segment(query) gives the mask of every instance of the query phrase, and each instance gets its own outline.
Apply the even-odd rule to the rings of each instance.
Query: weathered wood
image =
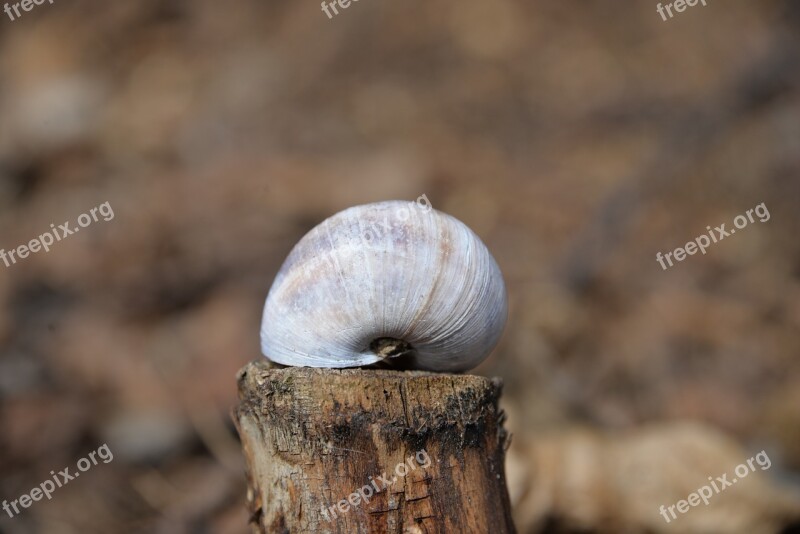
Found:
[[[501,382],[477,376],[379,370],[341,370],[298,368],[273,368],[265,361],[249,363],[239,374],[240,403],[234,415],[248,465],[248,501],[255,533],[514,533],[504,471],[504,455],[508,440],[502,425],[504,417],[498,406]]]

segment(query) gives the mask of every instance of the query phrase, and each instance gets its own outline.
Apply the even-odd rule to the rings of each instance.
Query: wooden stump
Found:
[[[264,360],[248,364],[238,375],[240,402],[234,414],[248,466],[248,502],[255,533],[514,533],[504,471],[504,454],[509,440],[502,426],[504,416],[498,409],[501,381],[476,376],[378,370],[342,370],[299,368],[273,368]]]

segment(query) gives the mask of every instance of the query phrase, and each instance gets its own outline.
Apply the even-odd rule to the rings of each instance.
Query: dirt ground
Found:
[[[12,17],[0,11],[0,248],[9,252],[67,221],[82,230],[0,269],[0,500],[12,501],[106,443],[114,456],[13,517],[0,510],[0,533],[247,533],[244,464],[229,412],[236,401],[236,371],[260,355],[258,336],[262,305],[279,266],[302,234],[345,207],[378,200],[428,198],[433,206],[464,221],[484,240],[502,269],[510,296],[509,321],[499,347],[474,373],[503,378],[507,425],[514,435],[506,469],[519,532],[800,532],[800,322],[800,4],[791,0],[707,0],[664,21],[651,1],[359,0],[329,19],[316,2],[219,1],[113,2],[55,0]],[[770,469],[669,524],[657,511],[762,450],[770,455]],[[738,231],[665,269],[655,259],[722,225]],[[82,227],[78,218],[105,204],[103,215]],[[763,205],[741,229],[733,219]]]

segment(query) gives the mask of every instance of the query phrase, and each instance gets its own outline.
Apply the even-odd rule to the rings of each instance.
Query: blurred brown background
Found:
[[[258,335],[261,307],[274,275],[294,243],[313,226],[338,210],[364,202],[427,196],[434,207],[462,219],[484,239],[504,272],[511,299],[508,327],[495,355],[474,372],[503,377],[512,441],[507,474],[519,532],[790,532],[800,469],[800,91],[800,8],[793,0],[710,0],[663,22],[652,1],[361,0],[328,20],[317,2],[115,1],[55,0],[12,20],[0,12],[0,248],[10,250],[108,200],[116,215],[0,271],[0,499],[12,500],[106,442],[115,460],[98,466],[13,519],[0,512],[0,533],[247,532],[243,463],[228,411],[236,401],[235,373],[246,361],[260,357]],[[667,525],[657,511],[763,449],[774,462],[764,481],[754,480]],[[663,271],[654,258],[762,202],[772,216]],[[727,506],[746,519],[695,526],[701,517]],[[655,505],[633,503],[646,485]],[[634,475],[615,465],[639,457]],[[734,448],[728,463],[716,445]]]

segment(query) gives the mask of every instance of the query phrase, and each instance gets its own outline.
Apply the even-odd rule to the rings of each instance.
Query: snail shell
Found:
[[[352,207],[334,215],[314,228],[297,243],[278,273],[266,300],[261,331],[262,353],[271,360],[285,365],[338,368],[362,366],[384,361],[391,366],[439,371],[462,371],[472,368],[486,358],[498,342],[507,318],[507,299],[505,286],[499,267],[482,241],[465,225],[453,217],[415,202],[388,201]]]

